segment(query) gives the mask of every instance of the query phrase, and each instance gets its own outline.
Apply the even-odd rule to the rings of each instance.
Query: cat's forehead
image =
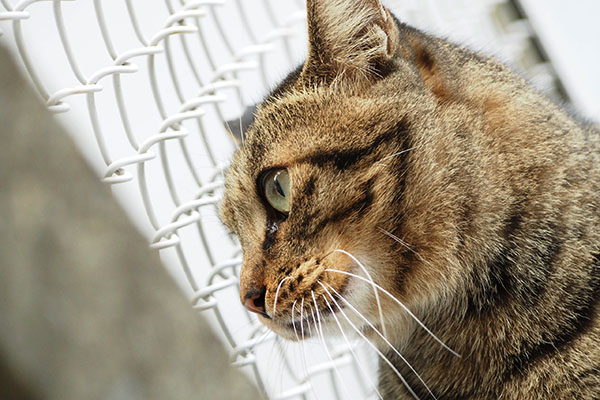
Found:
[[[375,108],[375,99],[350,93],[338,92],[325,88],[312,91],[296,90],[288,92],[284,95],[268,99],[259,107],[254,128],[258,139],[265,130],[275,136],[285,136],[290,132],[301,132],[316,128],[327,127],[331,131],[342,129],[348,125],[357,123],[370,119],[369,108]]]
[[[370,143],[373,137],[393,128],[403,116],[396,99],[382,98],[353,94],[342,94],[324,90],[311,93],[303,92],[291,93],[279,98],[269,100],[259,107],[254,123],[247,133],[245,142],[242,147],[240,158],[252,162],[253,166],[275,164],[282,160],[301,158],[318,149],[338,148],[344,146]]]

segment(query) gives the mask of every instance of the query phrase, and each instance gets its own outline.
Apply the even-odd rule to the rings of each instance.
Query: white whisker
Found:
[[[414,254],[423,262],[429,266],[433,265],[425,259],[415,250],[414,250],[412,246],[402,239],[390,232],[382,228],[378,227],[379,230],[383,233],[403,246]]]
[[[369,383],[373,388],[378,396],[380,400],[384,400],[382,396],[378,390],[376,384],[372,381],[370,376],[364,369],[359,361],[358,357],[354,351],[353,347],[347,337],[341,324],[329,302],[325,296],[323,296],[323,300],[324,299],[340,331],[349,350],[356,361],[355,365],[359,368],[362,374],[369,382]],[[322,287],[323,285],[319,280],[318,282]]]
[[[328,285],[331,290],[353,311],[364,321],[365,321],[370,328],[382,338],[382,339],[394,352],[409,368],[415,375],[419,380],[425,387],[432,397],[437,400],[437,398],[430,389],[426,383],[418,373],[398,350],[379,332],[367,318],[362,315],[354,306],[332,287],[333,286]]]
[[[295,325],[294,316],[295,307],[297,302],[297,299],[296,299],[293,304],[292,307],[292,316],[291,314],[292,320],[292,326],[294,330],[295,335],[299,342],[300,339],[298,335],[297,330]]]
[[[311,290],[312,297],[315,304],[315,309],[317,312],[317,320],[319,323],[319,328],[321,332],[321,337],[323,340],[323,346],[325,349],[326,354],[327,352],[327,356],[334,366],[336,372],[341,381],[345,382],[345,380],[343,376],[338,369],[333,360],[333,358],[329,352],[325,343],[325,335],[323,332],[323,326],[321,322],[321,313],[319,312],[319,308],[317,304],[317,300],[315,299],[315,295],[313,291]],[[323,298],[326,302],[327,300],[324,295]],[[346,387],[348,386],[344,385],[344,389],[347,391]]]
[[[293,279],[293,277],[287,277],[283,279],[282,279],[277,288],[275,296],[273,310],[273,314],[275,314],[277,305],[278,297],[280,290],[283,284],[286,280]]]
[[[379,296],[378,291],[375,286],[373,289],[378,309],[381,326],[384,336],[388,336],[387,335],[383,314],[382,308]],[[362,270],[367,276],[370,281],[374,284],[374,282],[370,274],[367,269],[355,256],[344,250],[340,249],[336,249],[334,252],[342,253],[351,258]]]
[[[404,309],[408,314],[412,318],[433,338],[443,347],[458,358],[462,356],[453,350],[440,339],[419,320],[405,305],[388,291],[379,285],[368,280],[358,275],[349,272],[327,268],[325,271],[329,271],[347,275],[361,280],[367,283],[371,284],[385,294]]]
[[[303,329],[304,321],[304,303],[305,299],[303,298],[301,303],[300,310],[300,319],[302,340],[304,340],[304,327]]]
[[[422,146],[415,146],[392,154],[387,156],[376,162],[376,163],[380,163],[388,159],[404,154],[420,147]]]
[[[284,341],[284,339],[278,335],[275,335],[274,347],[276,347],[282,361],[282,365],[290,376],[297,380],[297,377],[294,372],[294,367],[290,364],[290,360],[285,355],[289,353],[290,343],[289,341]],[[283,381],[285,373],[283,373],[278,374],[280,382],[279,386],[282,390],[284,387]],[[270,363],[266,364],[270,366]]]
[[[420,257],[420,255],[407,243],[395,235],[388,231],[382,228],[378,227],[379,230],[386,235],[394,240],[399,243],[407,249]]]
[[[339,371],[332,356],[329,351],[328,347],[326,343],[322,326],[318,304],[315,297],[314,293],[311,289],[311,294],[315,306],[315,310],[317,318],[315,322],[315,327],[319,334],[323,347],[328,358],[332,364],[334,368],[335,373],[337,374],[341,381],[345,383],[345,379],[344,378]],[[334,379],[332,379],[333,384],[336,397],[340,398],[337,386]],[[313,321],[314,319],[314,312],[313,314]],[[343,386],[344,388],[347,386]]]
[[[306,321],[306,322],[308,330],[309,337],[312,338],[314,336],[312,330],[311,323],[310,325],[310,320],[307,314]]]
[[[239,119],[240,137],[241,142],[242,144],[245,140],[244,135],[243,125],[242,121],[243,111],[241,115],[240,113]]]
[[[264,333],[262,333],[256,341],[249,348],[248,346],[248,350],[253,350],[258,346],[264,343],[269,336],[273,335],[274,339],[277,336],[271,331],[267,329]]]
[[[323,284],[319,282],[319,283],[323,288],[337,307],[339,311],[348,323],[365,342],[380,356],[383,361],[387,363],[389,367],[393,370],[414,398],[418,400],[420,399],[416,393],[412,389],[408,383],[402,375],[388,358],[354,325],[338,303],[328,290]]]
[[[300,322],[301,336],[302,358],[305,370],[308,371],[308,366],[306,350],[305,342],[304,327],[303,308],[304,310],[304,297],[301,302],[300,317]],[[298,340],[300,341],[300,338],[298,336],[293,317],[293,309],[292,311],[292,324]],[[293,307],[295,307],[297,300],[294,303]]]
[[[223,121],[229,134],[230,134],[230,137],[233,138],[233,143],[235,144],[236,148],[239,148],[240,143],[239,143],[232,130],[229,124],[229,122],[223,119]]]

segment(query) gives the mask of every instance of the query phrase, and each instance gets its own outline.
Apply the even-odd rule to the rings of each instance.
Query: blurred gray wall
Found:
[[[160,264],[158,255],[148,249],[147,243],[131,225],[121,209],[81,157],[68,136],[44,109],[38,98],[23,81],[7,51],[0,47],[0,399],[258,399],[255,389],[243,375],[229,366],[227,354],[202,318],[193,311]]]

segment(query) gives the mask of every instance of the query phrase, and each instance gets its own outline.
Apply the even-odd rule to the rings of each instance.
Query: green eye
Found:
[[[288,171],[285,169],[276,169],[266,173],[263,181],[264,197],[273,208],[278,211],[285,214],[289,213],[290,207],[290,181]]]

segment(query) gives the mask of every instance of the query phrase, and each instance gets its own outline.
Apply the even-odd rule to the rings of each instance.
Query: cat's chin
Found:
[[[279,336],[285,339],[296,342],[300,341],[309,337],[310,333],[308,332],[307,328],[304,328],[304,333],[296,320],[294,324],[292,322],[279,324],[273,321],[273,320],[259,315],[258,317],[261,322],[268,328]]]
[[[273,319],[258,315],[259,320],[269,329],[278,335],[288,340],[296,342],[304,340],[312,337],[315,330],[315,322],[312,320],[312,316],[306,316],[303,320],[297,319],[293,321],[274,321]],[[324,315],[320,315],[319,319],[322,324],[318,330],[324,332],[325,336],[332,331],[333,326],[330,319]]]
[[[298,342],[312,337],[318,331],[319,336],[321,332],[326,336],[337,336],[340,331],[340,326],[329,318],[330,313],[326,315],[320,315],[320,327],[315,329],[315,323],[312,319],[312,316],[305,317],[302,322],[299,318],[293,321],[274,321],[273,319],[258,315],[260,322],[276,334],[283,338],[294,342]],[[358,328],[363,334],[369,332],[368,326],[361,326]],[[348,326],[343,326],[351,331],[353,330]]]

